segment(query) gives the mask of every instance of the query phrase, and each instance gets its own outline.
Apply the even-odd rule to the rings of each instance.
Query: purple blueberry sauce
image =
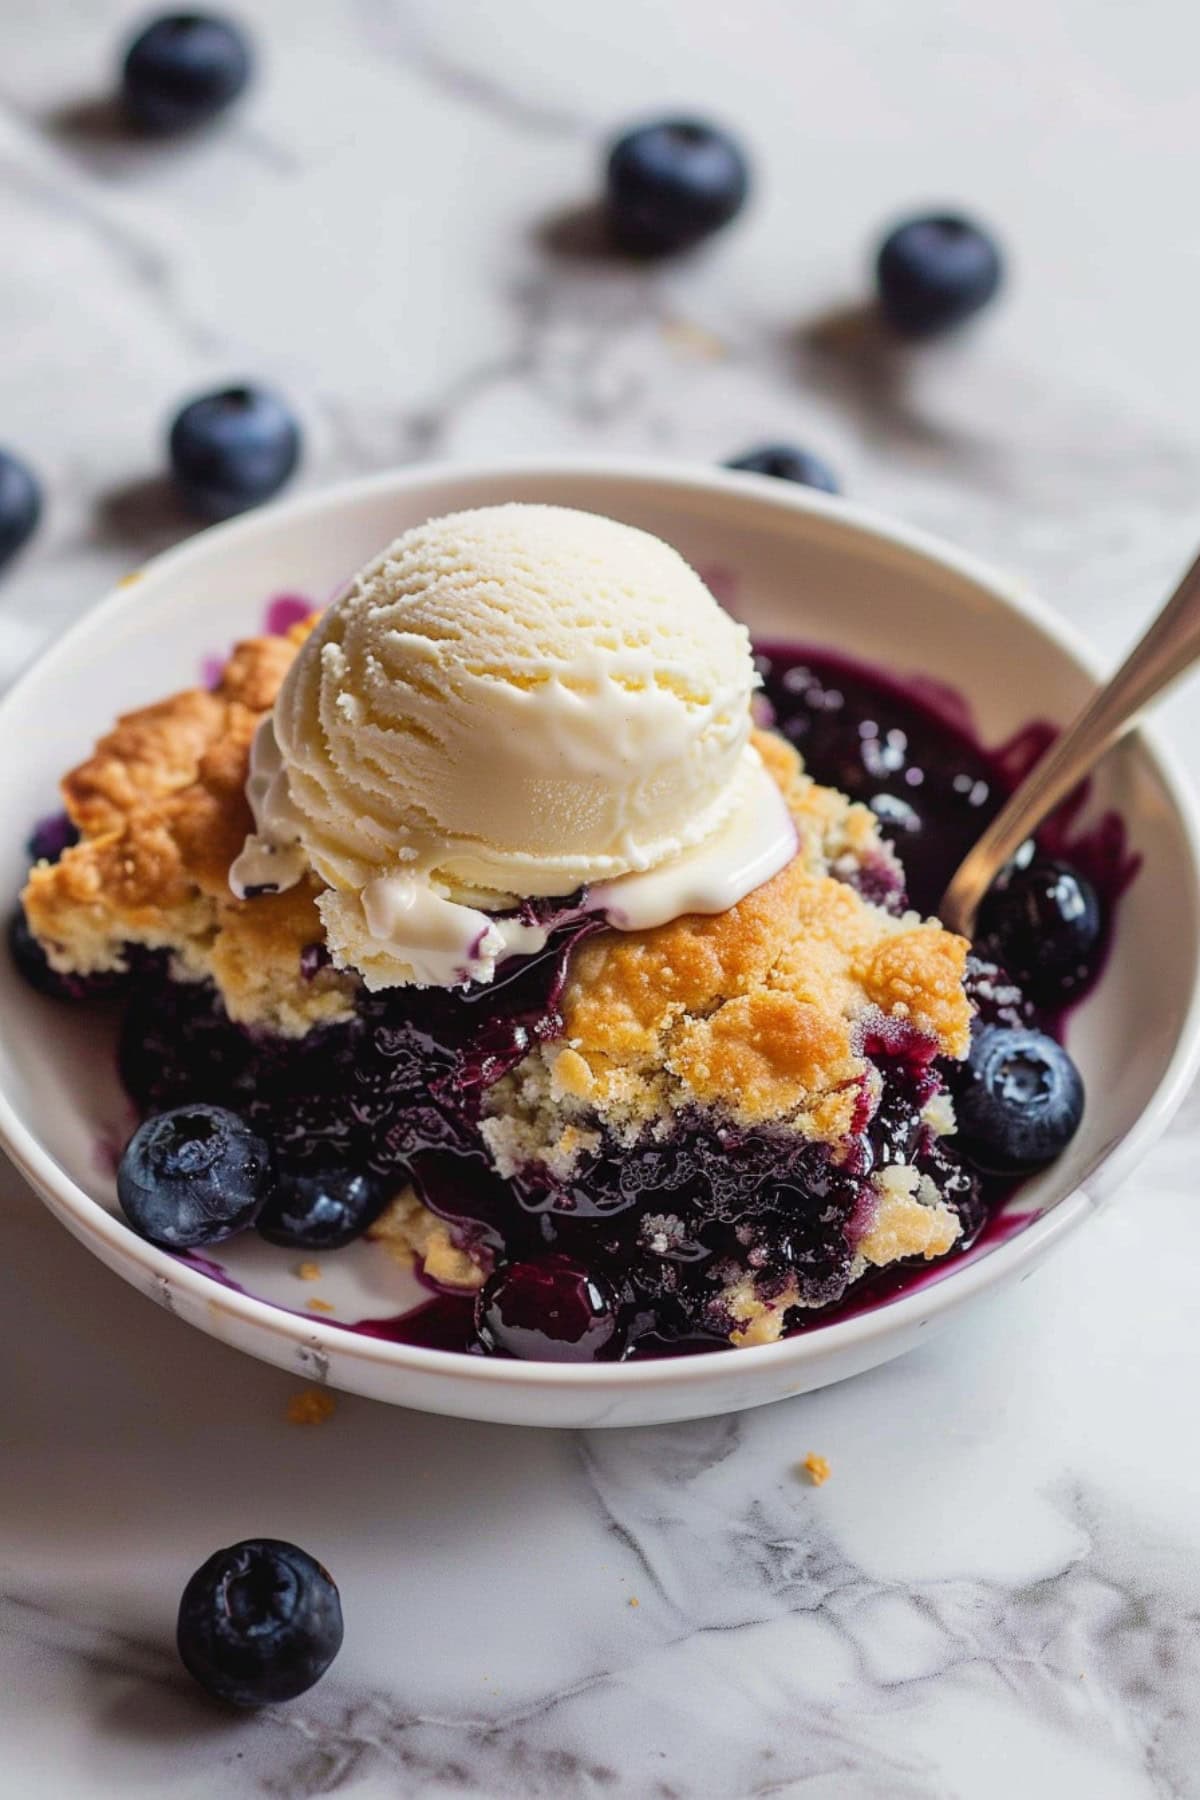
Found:
[[[266,607],[263,622],[263,630],[266,635],[285,636],[296,625],[308,619],[317,609],[313,601],[303,596],[285,593],[273,597]]]
[[[627,1149],[603,1136],[564,1179],[533,1163],[508,1182],[489,1169],[479,1130],[486,1092],[536,1044],[562,1033],[560,1004],[573,948],[603,923],[579,911],[580,896],[559,905],[545,950],[504,962],[491,986],[364,994],[350,1023],[316,1029],[299,1042],[249,1033],[229,1023],[211,990],[170,982],[162,971],[140,969],[121,1036],[120,1074],[142,1114],[198,1100],[233,1107],[270,1140],[280,1166],[302,1170],[333,1166],[365,1168],[398,1187],[411,1180],[427,1206],[494,1271],[479,1301],[444,1292],[402,1316],[346,1326],[366,1335],[475,1353],[609,1361],[724,1347],[737,1323],[722,1296],[732,1281],[748,1278],[765,1304],[795,1288],[804,1304],[789,1311],[788,1329],[803,1330],[885,1299],[930,1277],[924,1263],[849,1286],[854,1246],[872,1215],[872,1174],[900,1162],[927,1173],[962,1221],[961,1250],[1008,1225],[996,1217],[1013,1184],[979,1176],[921,1120],[928,1099],[955,1079],[930,1042],[901,1023],[864,1046],[881,1080],[877,1106],[864,1101],[845,1153],[767,1128],[746,1130],[683,1114],[668,1137]],[[960,858],[1054,734],[1035,725],[995,751],[980,746],[962,703],[941,689],[903,685],[826,653],[765,644],[758,653],[771,717],[816,778],[870,805],[908,872],[907,895],[886,863],[850,876],[876,904],[931,912]],[[1047,825],[1038,846],[1081,867],[1101,894],[1108,928],[1119,896],[1138,867],[1115,815],[1080,836],[1077,795]],[[1058,1031],[1063,1019],[1039,1014],[998,968],[972,958],[967,981],[982,1024],[1035,1024]],[[303,954],[309,976],[324,960],[315,945]]]
[[[303,622],[320,609],[316,603],[301,595],[282,593],[269,600],[263,610],[260,627],[263,635],[284,637],[297,624]],[[201,658],[200,677],[202,685],[211,691],[219,688],[223,679],[229,652],[223,654],[213,653]]]

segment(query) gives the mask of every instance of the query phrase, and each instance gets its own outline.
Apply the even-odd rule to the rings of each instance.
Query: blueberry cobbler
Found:
[[[434,521],[399,538],[320,616],[238,645],[216,680],[125,716],[63,784],[67,821],[41,836],[12,939],[19,963],[42,989],[84,1001],[115,994],[122,1008],[120,1075],[143,1120],[122,1156],[117,1191],[132,1227],[184,1256],[247,1229],[294,1250],[325,1255],[363,1236],[420,1271],[438,1329],[377,1321],[386,1334],[508,1357],[597,1360],[769,1343],[828,1315],[860,1290],[969,1246],[1012,1179],[1053,1159],[1079,1126],[1083,1088],[1052,1024],[1096,969],[1108,919],[1087,872],[1032,846],[989,899],[976,951],[926,915],[955,863],[1004,795],[1004,771],[920,703],[812,656],[769,646],[759,654],[675,551],[631,527],[556,508],[509,505]]]

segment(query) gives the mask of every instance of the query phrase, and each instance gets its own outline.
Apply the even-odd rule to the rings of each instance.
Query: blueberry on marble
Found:
[[[955,1141],[970,1162],[984,1173],[1015,1176],[1040,1168],[1061,1154],[1078,1130],[1084,1110],[1084,1088],[1078,1069],[1066,1050],[1047,1034],[1034,1030],[998,1026],[985,1028],[974,1039],[965,1069],[959,1078],[955,1099],[958,1133]]]
[[[771,443],[751,449],[728,461],[726,466],[731,469],[763,474],[832,494],[841,492],[837,476],[823,460],[805,449],[784,443]]]
[[[293,1699],[311,1688],[328,1670],[343,1642],[343,1619],[339,1591],[325,1567],[296,1545],[276,1539],[248,1539],[214,1553],[192,1576],[184,1590],[178,1614],[177,1647],[185,1668],[210,1695],[235,1706],[251,1708]]]
[[[986,896],[979,910],[976,946],[981,954],[1003,967],[1035,1003],[1045,1006],[1060,1005],[1085,989],[1095,972],[1103,938],[1103,916],[1099,898],[1091,882],[1079,871],[1061,861],[1041,857],[1024,867],[1014,866],[1004,872]]]
[[[271,1165],[267,1144],[234,1112],[213,1105],[190,1105],[164,1112],[142,1123],[122,1153],[117,1180],[118,1198],[135,1231],[160,1247],[176,1251],[221,1241],[255,1222],[266,1196]]]
[[[240,27],[224,17],[198,13],[167,14],[153,20],[132,40],[124,56],[121,83],[123,104],[128,118],[141,130],[159,135],[187,130],[214,118],[239,96],[250,79],[252,59],[247,37]]]
[[[246,383],[196,398],[179,411],[170,429],[169,450],[174,482],[186,507],[197,516],[212,521],[229,517],[271,498],[285,485],[298,464],[301,446],[300,427],[283,398],[265,388]]]
[[[10,452],[0,449],[0,568],[6,565],[31,538],[40,519],[42,507],[42,496],[39,482],[27,465]]]
[[[886,235],[877,253],[876,278],[882,313],[897,332],[910,337],[931,336],[960,324],[984,307],[1000,289],[1004,272],[1002,255],[993,237],[979,224],[960,214],[946,213],[909,218]]]
[[[317,1173],[280,1173],[274,1180],[270,1195],[257,1221],[257,1230],[267,1241],[291,1248],[326,1251],[339,1248],[360,1237],[379,1214],[387,1196],[386,1189],[368,1174],[343,1168]]]
[[[609,152],[606,179],[607,209],[611,233],[619,247],[636,255],[658,255],[686,249],[705,239],[733,219],[746,201],[750,180],[748,162],[740,145],[726,132],[704,121],[690,118],[670,118],[639,126],[619,136]]]
[[[589,1362],[619,1355],[621,1336],[615,1301],[605,1284],[569,1255],[553,1253],[539,1258],[499,1265],[480,1292],[476,1304],[476,1328],[485,1349],[520,1359],[562,1362]]]

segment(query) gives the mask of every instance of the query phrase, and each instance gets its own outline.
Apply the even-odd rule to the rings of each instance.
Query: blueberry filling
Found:
[[[1095,975],[1120,881],[1128,874],[1120,841],[1094,840],[1087,875],[1071,868],[1060,837],[1010,878],[1033,901],[992,929],[968,964],[966,988],[977,1014],[971,1060],[962,1071],[934,1056],[932,1041],[891,1020],[861,1045],[872,1069],[850,1137],[833,1147],[775,1128],[738,1129],[698,1110],[680,1114],[663,1135],[624,1144],[600,1130],[566,1176],[529,1162],[508,1181],[494,1173],[480,1132],[489,1090],[537,1045],[563,1035],[562,998],[572,951],[602,923],[581,910],[583,896],[525,906],[520,917],[550,929],[544,949],[503,962],[492,985],[362,994],[352,1019],[291,1039],[249,1032],[230,1023],[211,988],[172,982],[155,958],[134,958],[120,1047],[121,1078],[148,1124],[132,1141],[128,1212],[148,1236],[175,1249],[213,1241],[254,1220],[265,1237],[293,1247],[333,1249],[362,1233],[386,1199],[410,1181],[423,1202],[490,1273],[478,1296],[443,1296],[404,1318],[360,1323],[367,1333],[490,1355],[601,1362],[726,1345],[743,1323],[736,1296],[749,1285],[758,1304],[781,1308],[792,1332],[844,1308],[882,1173],[894,1167],[928,1180],[961,1224],[956,1252],[975,1240],[1018,1175],[1058,1155],[1078,1125],[1083,1096],[1073,1064],[1048,1033],[1054,1020],[1036,1007],[1077,997]],[[877,905],[930,911],[957,861],[1001,803],[1012,779],[1003,758],[984,753],[960,724],[917,696],[833,659],[767,648],[759,657],[774,725],[802,751],[811,775],[869,804],[905,862],[909,895],[886,857],[833,870]],[[173,1220],[179,1144],[148,1156],[161,1117],[183,1107],[192,1123],[217,1108],[204,1194],[189,1195],[181,1226]],[[1029,941],[1042,950],[1030,991],[994,958]],[[948,1089],[961,1112],[958,1136],[937,1136],[931,1120]],[[1073,877],[1088,906],[1086,944],[1075,904],[1059,904]],[[319,944],[302,953],[302,973],[313,978],[328,960]],[[1031,905],[1036,925],[1021,935]]]

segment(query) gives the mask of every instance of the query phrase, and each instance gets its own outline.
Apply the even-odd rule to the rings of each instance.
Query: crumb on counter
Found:
[[[630,1596],[626,1604],[631,1608],[635,1609],[639,1607],[640,1602],[637,1596]]]
[[[716,361],[724,359],[728,354],[727,345],[720,337],[695,321],[677,316],[666,319],[661,326],[661,333],[665,341],[682,355],[705,361]]]
[[[831,1474],[831,1466],[826,1458],[814,1452],[809,1452],[804,1459],[801,1466],[812,1486],[821,1486],[828,1480]]]
[[[300,1263],[295,1270],[296,1276],[301,1280],[307,1282],[319,1280],[322,1273],[321,1266],[317,1261],[308,1260]]]
[[[307,1302],[308,1309],[314,1312],[325,1314],[332,1314],[336,1310],[333,1304],[328,1301],[318,1297],[314,1297]]]
[[[290,1396],[286,1409],[287,1422],[294,1425],[317,1425],[326,1422],[336,1411],[336,1401],[333,1395],[322,1389],[310,1387]]]

